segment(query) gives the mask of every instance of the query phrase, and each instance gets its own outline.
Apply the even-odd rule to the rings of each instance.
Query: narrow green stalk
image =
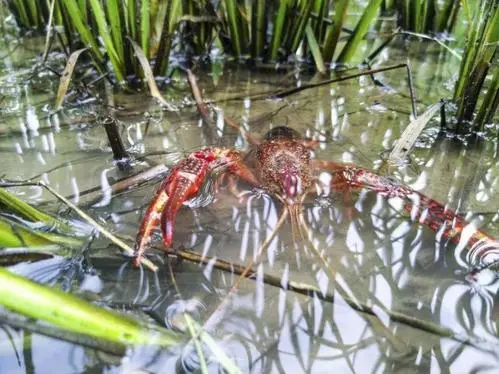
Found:
[[[149,58],[149,46],[151,26],[150,23],[150,0],[141,0],[140,17],[140,42],[141,48],[145,55],[145,56]]]
[[[38,284],[18,275],[12,273],[0,267],[0,304],[13,311],[34,319],[52,324],[62,329],[91,337],[125,345],[132,344],[157,344],[167,347],[178,345],[181,341],[179,336],[166,329],[156,329],[130,318],[96,306],[70,294]]]
[[[252,26],[251,30],[252,50],[252,58],[258,58],[263,56],[264,48],[266,42],[267,26],[267,19],[266,14],[267,6],[271,6],[269,5],[266,0],[256,0],[253,2],[252,15]]]
[[[61,0],[64,5],[67,12],[62,12],[68,14],[71,21],[74,26],[78,32],[84,44],[89,47],[98,65],[102,65],[103,61],[103,56],[99,49],[97,42],[91,33],[84,20],[83,16],[79,7],[76,0]]]
[[[458,102],[457,120],[459,124],[463,124],[472,120],[475,108],[477,103],[491,63],[498,48],[497,44],[499,41],[499,4],[493,0],[482,0],[479,8],[474,11],[475,17],[470,29],[463,59],[461,63],[458,81],[455,86],[454,95],[454,100]],[[479,111],[483,113],[480,117],[481,122],[489,116],[484,113],[485,109]],[[469,13],[468,5],[465,1],[464,5]],[[461,126],[462,131],[467,127]],[[489,89],[495,90],[494,86]]]
[[[13,2],[13,6],[17,12],[20,18],[20,21],[25,25],[23,26],[28,27],[31,25],[30,20],[28,16],[27,10],[24,4],[23,0],[14,0]]]
[[[106,19],[104,11],[100,2],[100,0],[90,0],[90,5],[96,22],[98,27],[99,33],[101,37],[105,47],[118,82],[121,83],[124,81],[124,63],[119,57],[112,39],[109,32],[109,28]]]
[[[38,210],[27,203],[18,198],[14,195],[3,188],[0,188],[0,207],[4,206],[11,212],[18,215],[22,216],[23,218],[33,222],[39,222],[44,224],[49,227],[63,227],[68,230],[68,226],[57,219],[45,213]]]
[[[78,5],[80,9],[80,11],[82,15],[83,20],[85,24],[88,22],[88,15],[87,0],[78,0]]]
[[[329,62],[333,59],[339,37],[346,17],[347,9],[349,4],[349,0],[338,0],[335,4],[333,17],[332,20],[332,24],[327,30],[325,40],[323,46],[323,57],[324,61]]]
[[[83,245],[83,241],[73,236],[67,236],[49,232],[39,231],[8,218],[0,216],[0,248],[24,248],[43,247],[46,251],[46,247],[53,245],[69,248],[78,248]]]
[[[308,1],[301,1],[301,7],[299,8],[299,12],[298,21],[289,22],[291,31],[290,38],[291,42],[287,42],[287,51],[294,53],[298,48],[303,39],[304,33],[307,26],[309,24],[310,16],[312,9],[312,2]],[[313,38],[317,41],[316,33]]]
[[[41,9],[41,3],[43,0],[42,1],[36,0],[28,0],[28,5],[34,23],[33,25],[37,28],[43,28],[43,21],[42,17],[40,13]]]
[[[124,39],[125,32],[122,26],[122,16],[120,10],[120,6],[121,0],[107,0],[107,15],[111,28],[111,34],[113,43],[116,49],[119,61],[123,61],[123,63],[125,59],[124,50]]]
[[[392,12],[394,9],[394,0],[385,0],[384,3],[384,10],[388,12]]]
[[[412,0],[411,24],[412,29],[416,31],[417,32],[423,32],[420,27],[421,25],[421,20],[420,22],[421,15],[422,1],[425,1],[423,0]]]
[[[169,57],[173,36],[179,16],[182,12],[182,0],[171,0],[168,5],[164,18],[162,30],[160,37],[160,42],[156,56],[156,63],[154,67],[154,75],[166,75],[168,70]]]
[[[405,21],[404,28],[409,29],[412,27],[411,18],[410,19],[411,12],[410,1],[412,0],[405,0],[404,5],[404,17]]]
[[[312,22],[314,34],[318,40],[323,40],[324,33],[325,29],[325,25],[324,19],[328,16],[329,6],[329,0],[313,0],[309,1],[312,5],[312,12],[318,17]]]
[[[270,54],[269,56],[271,61],[275,61],[277,59],[281,45],[282,35],[283,37],[283,31],[287,15],[289,16],[288,12],[288,8],[290,0],[281,0],[279,4],[279,9],[278,7],[277,15],[274,22],[271,42],[270,49]]]
[[[460,2],[452,0],[447,0],[442,9],[439,13],[437,23],[437,32],[451,31],[449,22],[453,19],[453,15],[456,10],[460,8]]]
[[[133,40],[138,42],[137,33],[136,23],[137,21],[137,8],[136,1],[134,0],[127,0],[127,25],[128,31],[130,36]]]
[[[341,63],[346,63],[350,62],[356,51],[363,39],[368,30],[370,24],[377,14],[379,10],[382,0],[370,0],[362,15],[360,20],[355,28],[353,33],[347,43],[344,47],[337,61]]]
[[[499,66],[497,65],[493,67],[494,71],[493,77],[476,118],[477,129],[482,131],[485,124],[493,121],[493,118],[497,111],[499,104]]]
[[[421,4],[421,9],[420,13],[421,13],[420,17],[418,21],[418,25],[420,29],[420,32],[424,32],[423,33],[427,32],[427,28],[430,20],[429,21],[430,13],[430,6],[434,6],[433,1],[434,0],[423,0]]]
[[[306,33],[308,45],[309,47],[315,62],[317,69],[321,74],[325,74],[326,70],[326,69],[323,58],[321,53],[320,48],[315,37],[314,33],[310,24],[308,24],[306,28]]]
[[[244,45],[243,34],[241,27],[242,20],[238,13],[237,4],[237,0],[224,0],[223,2],[227,15],[227,20],[229,25],[231,41],[233,50],[235,55],[239,57],[243,55],[245,49]]]
[[[158,12],[159,7],[158,0],[150,0],[150,23],[154,25]]]

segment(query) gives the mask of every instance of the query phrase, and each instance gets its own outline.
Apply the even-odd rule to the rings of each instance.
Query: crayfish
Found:
[[[411,202],[405,205],[405,209],[411,211],[414,207],[411,198],[417,198],[420,221],[435,231],[442,231],[442,235],[458,243],[464,228],[469,224],[463,219],[434,200],[389,177],[381,176],[367,169],[348,164],[343,164],[314,158],[314,149],[318,143],[313,140],[304,138],[294,129],[283,125],[269,130],[260,142],[252,136],[246,136],[253,148],[247,153],[227,147],[208,147],[192,152],[171,169],[166,179],[162,182],[147,209],[136,238],[135,251],[135,265],[139,264],[141,257],[151,241],[152,234],[156,226],[160,225],[165,251],[171,248],[174,234],[175,220],[177,213],[185,202],[196,197],[208,177],[215,169],[221,176],[230,175],[233,179],[237,178],[254,187],[258,187],[278,200],[286,207],[294,225],[302,210],[302,202],[307,194],[312,193],[320,195],[330,190],[342,191],[348,193],[353,189],[368,189],[389,197],[400,197]],[[470,246],[480,243],[496,243],[492,237],[480,230],[475,230],[467,239]],[[190,82],[199,110],[203,117],[207,117],[208,109],[202,101],[192,76],[189,76]],[[331,173],[332,179],[329,186],[324,185],[318,175],[324,171]],[[231,127],[241,130],[238,126],[230,122]]]

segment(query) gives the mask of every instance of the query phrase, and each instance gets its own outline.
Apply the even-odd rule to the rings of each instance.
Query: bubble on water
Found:
[[[194,320],[201,320],[202,315],[206,309],[206,305],[197,299],[192,298],[192,299],[185,300],[183,299],[177,300],[168,306],[165,313],[165,324],[167,328],[180,330],[181,331],[186,331],[187,326],[185,324],[185,320],[184,313],[188,313]]]

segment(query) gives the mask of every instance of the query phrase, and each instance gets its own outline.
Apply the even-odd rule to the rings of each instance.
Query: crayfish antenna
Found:
[[[301,222],[303,221],[302,204],[294,204],[292,205],[287,205],[287,209],[290,217],[292,236],[293,243],[297,244],[300,242],[305,240],[304,231]]]

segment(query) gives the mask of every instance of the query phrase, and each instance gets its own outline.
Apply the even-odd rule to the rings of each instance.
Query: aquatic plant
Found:
[[[398,14],[398,23],[404,30],[421,33],[433,33],[452,32],[455,26],[460,8],[460,1],[452,0],[439,1],[435,0],[384,0],[384,10],[389,11],[396,10]]]
[[[460,67],[458,79],[454,88],[454,100],[458,106],[456,117],[460,132],[465,132],[474,119],[473,129],[478,130],[483,129],[485,124],[492,121],[499,104],[499,66],[497,56],[499,41],[499,2],[492,0],[481,0],[479,4],[472,4],[468,1],[464,1],[466,17],[471,26],[468,32],[466,45]],[[478,113],[475,118],[475,110],[479,104]]]
[[[154,66],[154,76],[167,76],[171,51],[175,48],[183,52],[193,52],[197,56],[207,55],[215,45],[221,47],[225,53],[241,59],[248,58],[273,62],[285,62],[299,51],[302,58],[312,58],[320,71],[324,71],[324,63],[334,62],[335,55],[351,1],[347,0],[332,2],[324,0],[281,0],[277,2],[268,0],[242,1],[222,1],[218,3],[210,1],[176,0],[165,2],[146,0],[117,1],[85,0],[52,1],[49,6],[43,2],[31,2],[20,0],[11,0],[9,5],[20,26],[27,28],[34,27],[30,19],[37,19],[36,26],[43,30],[52,11],[55,18],[53,24],[64,26],[64,41],[71,52],[81,49],[81,43],[89,48],[94,62],[100,72],[106,72],[109,63],[118,83],[125,83],[130,76],[141,76],[142,72],[135,60],[134,50],[127,38],[136,42]],[[370,24],[378,13],[383,0],[370,0],[354,28],[336,58],[341,63],[349,63],[361,44]],[[30,16],[27,5],[32,13],[36,11],[36,16]]]

